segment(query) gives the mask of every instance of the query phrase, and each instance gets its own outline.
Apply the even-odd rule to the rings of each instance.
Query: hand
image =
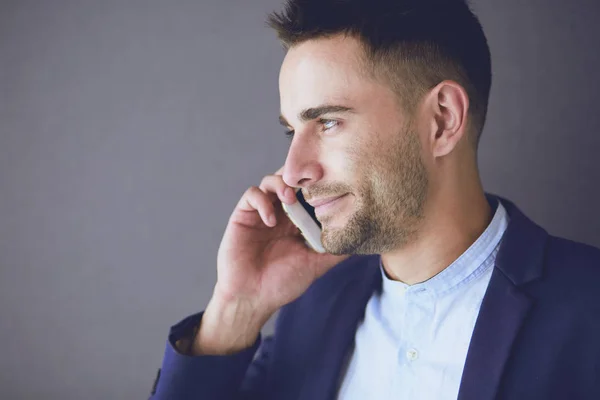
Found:
[[[299,230],[289,219],[281,207],[281,202],[292,204],[297,201],[293,188],[286,185],[282,178],[283,166],[275,174],[264,177],[259,187],[251,187],[245,192],[231,215],[218,252],[218,277],[215,294],[226,300],[243,299],[253,304],[256,309],[268,313],[273,313],[282,306],[296,299],[320,276],[347,257],[318,253],[307,246]]]
[[[319,277],[347,257],[318,253],[307,246],[299,230],[289,219],[283,210],[281,203],[292,204],[297,201],[294,190],[285,184],[281,176],[282,168],[274,174],[266,176],[258,187],[250,187],[243,195],[231,215],[219,248],[217,264],[218,279],[210,302],[204,313],[200,329],[192,347],[192,354],[230,354],[252,345],[266,321],[282,306],[298,298]]]

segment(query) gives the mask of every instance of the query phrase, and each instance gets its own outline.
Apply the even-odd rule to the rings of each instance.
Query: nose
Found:
[[[292,141],[284,166],[282,177],[287,186],[303,188],[309,186],[313,183],[319,181],[323,176],[323,169],[319,159],[319,149],[316,141],[303,137],[298,132]]]

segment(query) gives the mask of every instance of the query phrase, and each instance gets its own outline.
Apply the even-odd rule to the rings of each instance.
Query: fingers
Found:
[[[277,203],[277,199],[287,204],[293,204],[296,200],[294,189],[285,184],[281,175],[266,175],[263,179],[258,187],[254,186],[250,187],[244,194],[238,203],[237,208],[243,211],[257,211],[265,225],[272,227],[277,224],[277,212],[275,206]]]
[[[259,187],[263,192],[268,193],[276,193],[279,200],[288,204],[293,204],[296,200],[295,194],[295,190],[289,186],[285,184],[285,183],[280,175],[268,175],[263,178]]]
[[[275,207],[270,197],[256,186],[252,186],[245,192],[237,206],[240,210],[247,211],[257,211],[265,225],[271,227],[275,226],[277,221],[276,216]]]

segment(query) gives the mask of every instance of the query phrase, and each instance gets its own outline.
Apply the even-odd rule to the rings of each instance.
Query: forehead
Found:
[[[289,49],[282,64],[279,77],[279,84],[282,112],[293,111],[302,108],[313,107],[322,103],[333,103],[354,102],[366,94],[378,89],[376,83],[367,76],[362,65],[362,49],[359,41],[351,37],[337,36],[336,37],[311,40],[299,44]]]
[[[288,51],[284,59],[280,75],[280,80],[287,78],[289,73],[315,72],[326,73],[336,69],[339,72],[352,75],[359,73],[360,62],[362,55],[362,49],[359,41],[353,37],[337,35],[333,37],[308,40],[291,47]]]

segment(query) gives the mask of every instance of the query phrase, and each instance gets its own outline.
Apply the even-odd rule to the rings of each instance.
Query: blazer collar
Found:
[[[501,242],[494,270],[480,309],[470,344],[459,390],[458,400],[492,400],[496,397],[500,388],[502,375],[516,337],[532,305],[532,300],[519,287],[541,277],[543,270],[543,259],[548,235],[546,231],[528,218],[509,200],[495,196],[501,201],[510,217],[509,224]],[[487,195],[489,200],[493,195]]]
[[[514,203],[504,198],[486,193],[489,202],[493,197],[501,201],[507,211],[510,220],[502,241],[496,260],[496,266],[514,286],[519,286],[539,278],[542,274],[544,250],[548,236],[546,231],[527,217]]]

